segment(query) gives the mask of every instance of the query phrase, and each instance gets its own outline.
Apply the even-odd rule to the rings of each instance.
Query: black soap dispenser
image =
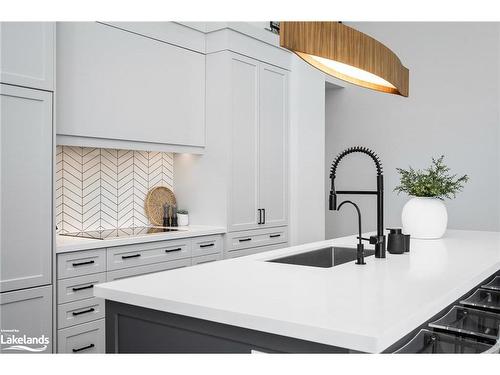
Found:
[[[173,205],[172,208],[171,225],[173,227],[178,227],[178,222],[177,209],[176,205]]]
[[[406,251],[407,247],[409,252],[409,245],[408,236],[402,233],[402,229],[398,228],[388,228],[389,231],[387,247],[387,251],[392,254],[402,254]]]

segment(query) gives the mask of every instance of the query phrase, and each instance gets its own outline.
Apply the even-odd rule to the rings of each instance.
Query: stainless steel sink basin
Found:
[[[267,262],[272,262],[304,266],[308,266],[325,268],[329,268],[356,260],[356,248],[340,247],[328,247],[320,249],[297,254],[292,255],[270,260]],[[365,257],[374,255],[374,250],[364,250]]]

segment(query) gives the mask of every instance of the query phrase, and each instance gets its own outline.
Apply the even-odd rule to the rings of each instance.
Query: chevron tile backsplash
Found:
[[[169,153],[62,146],[57,146],[56,161],[56,218],[59,229],[64,233],[88,230],[120,228],[145,225],[149,224],[144,212],[144,200],[150,188],[161,185],[166,186],[173,190],[173,154]]]

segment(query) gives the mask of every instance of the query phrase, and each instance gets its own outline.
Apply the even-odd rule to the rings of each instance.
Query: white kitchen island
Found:
[[[268,260],[330,246],[356,246],[355,237],[346,237],[302,245],[234,259],[136,277],[97,285],[94,294],[107,300],[150,310],[193,318],[200,324],[214,322],[224,327],[237,327],[249,330],[355,351],[378,353],[389,347],[500,269],[500,232],[490,232],[449,230],[441,240],[411,240],[411,252],[399,255],[388,254],[386,259],[377,259],[372,256],[366,257],[366,265],[357,265],[351,262],[330,268],[323,268],[267,262]]]

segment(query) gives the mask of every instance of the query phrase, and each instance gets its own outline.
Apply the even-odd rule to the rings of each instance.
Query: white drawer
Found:
[[[277,245],[272,245],[253,248],[239,250],[235,251],[227,252],[226,254],[226,258],[235,258],[250,255],[268,251],[280,249],[287,246],[286,244],[275,244]]]
[[[191,257],[191,244],[190,239],[184,239],[182,240],[177,240],[156,242],[144,244],[131,245],[109,248],[107,252],[107,271],[144,265]]]
[[[105,319],[101,319],[96,321],[82,324],[77,326],[58,330],[58,353],[90,354],[105,353]]]
[[[140,266],[112,271],[107,272],[106,277],[108,282],[111,281],[136,276],[144,275],[152,273],[164,271],[177,268],[186,267],[191,265],[191,258],[182,259],[166,262],[159,263],[151,265]]]
[[[97,249],[95,250],[89,250],[60,254],[57,257],[57,261],[58,279],[73,277],[96,273],[103,272],[106,270],[106,249]]]
[[[105,314],[105,303],[102,299],[93,297],[89,299],[66,303],[58,306],[58,328],[64,328],[83,323],[99,319],[104,318]]]
[[[96,284],[106,282],[106,273],[100,273],[64,279],[57,281],[57,298],[58,304],[66,303],[76,301],[93,297],[93,288]]]
[[[227,251],[232,251],[261,246],[271,245],[279,243],[284,243],[288,241],[288,232],[287,227],[278,227],[274,228],[269,228],[253,230],[250,231],[227,233]]]
[[[200,256],[192,258],[192,265],[194,265],[212,262],[217,261],[222,259],[222,254],[220,253],[216,253],[218,254],[212,254]]]
[[[193,238],[192,241],[192,256],[194,257],[204,255],[219,253],[223,252],[223,245],[222,236],[217,235],[215,236],[208,236]]]

